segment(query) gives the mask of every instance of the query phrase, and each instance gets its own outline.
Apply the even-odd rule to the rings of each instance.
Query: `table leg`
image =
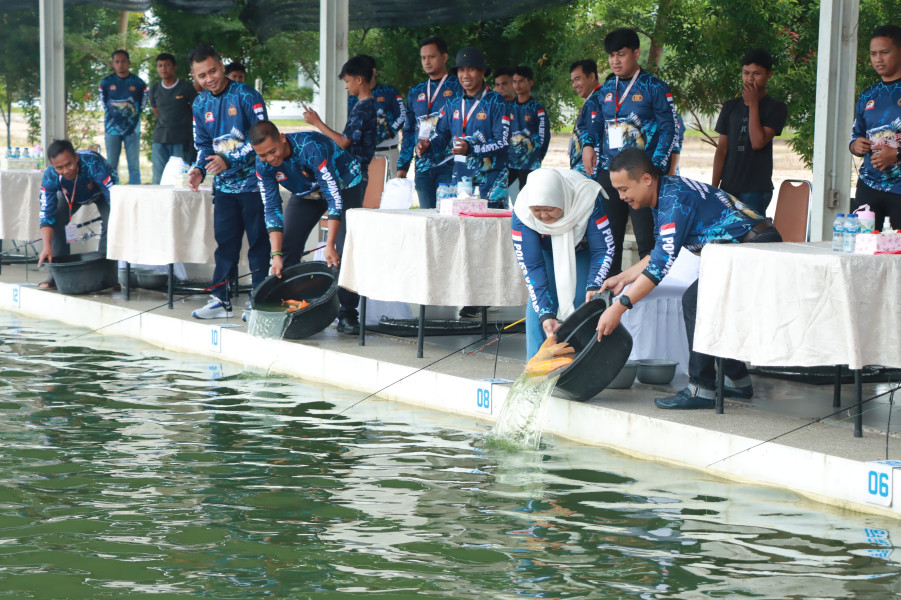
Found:
[[[841,404],[841,387],[842,365],[836,365],[834,375],[834,385],[833,408],[840,408]]]
[[[168,266],[167,292],[168,308],[173,310],[174,275],[174,264],[170,263]]]
[[[854,372],[854,379],[856,402],[856,410],[854,432],[854,437],[862,437],[862,387],[861,370],[857,368]]]
[[[482,339],[487,339],[488,335],[488,327],[487,322],[488,324],[487,317],[488,308],[488,306],[481,307],[481,313],[482,335]]]
[[[130,300],[130,273],[131,271],[130,262],[126,261],[125,266],[125,300]]]
[[[0,239],[0,273],[2,273],[2,239]],[[27,277],[27,248],[26,251],[26,261],[25,265],[26,273],[26,279]],[[27,278],[26,281],[27,283]]]
[[[720,356],[715,358],[716,372],[715,408],[716,414],[724,414],[724,382],[725,378],[723,368],[723,360]]]
[[[360,314],[359,323],[360,328],[358,345],[365,346],[365,335],[366,313],[367,301],[366,297],[361,295],[360,297],[359,310]]]
[[[423,358],[424,336],[425,309],[425,305],[420,305],[419,322],[418,327],[417,354],[417,358]]]

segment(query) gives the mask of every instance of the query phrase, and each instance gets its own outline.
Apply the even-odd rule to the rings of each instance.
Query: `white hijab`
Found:
[[[523,224],[539,234],[551,236],[558,305],[558,319],[564,320],[573,312],[577,281],[575,247],[585,235],[588,221],[594,209],[597,196],[603,192],[600,184],[570,169],[558,168],[541,168],[530,173],[527,184],[518,195],[514,207],[515,214]],[[563,217],[552,223],[545,223],[537,219],[529,209],[534,206],[546,206],[563,209]]]

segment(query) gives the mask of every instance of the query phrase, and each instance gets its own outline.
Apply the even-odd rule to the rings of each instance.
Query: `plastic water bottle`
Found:
[[[20,148],[18,147],[16,147],[14,151],[13,158],[19,158],[21,157]]]
[[[5,158],[11,158],[12,156],[12,149],[11,147],[7,147],[5,155]]]
[[[26,147],[23,152],[23,158],[30,158],[30,153],[28,148]]]
[[[844,252],[844,241],[845,233],[844,235],[845,215],[842,213],[838,213],[834,221],[833,227],[832,250],[836,252]]]
[[[844,249],[845,253],[853,253],[856,246],[856,237],[860,230],[860,225],[856,214],[851,214],[846,217],[845,230]]]

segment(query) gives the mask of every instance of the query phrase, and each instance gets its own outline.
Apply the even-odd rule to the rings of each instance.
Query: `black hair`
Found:
[[[508,76],[512,78],[514,72],[514,68],[510,67],[500,67],[495,70],[493,75],[495,78],[503,76]]]
[[[628,28],[618,28],[609,33],[604,39],[604,50],[609,54],[620,51],[624,48],[635,50],[640,48],[640,41],[638,35],[634,29]]]
[[[247,71],[246,67],[242,63],[236,62],[231,62],[226,66],[224,71],[225,75],[235,72],[241,72],[246,75]]]
[[[768,71],[772,71],[773,61],[772,55],[766,49],[760,48],[755,48],[747,51],[740,62],[741,66],[746,66],[751,64],[755,64],[763,68]]]
[[[53,160],[62,153],[67,152],[76,155],[74,147],[70,141],[65,139],[57,139],[52,142],[47,149],[46,155],[49,160]]]
[[[111,58],[113,58],[114,59],[117,54],[121,54],[125,56],[126,59],[130,61],[130,57],[129,54],[126,50],[122,49],[117,49],[111,54]]]
[[[632,180],[639,180],[643,174],[647,173],[651,175],[655,178],[659,178],[661,173],[644,150],[636,147],[629,147],[620,151],[613,159],[610,164],[609,173],[626,170]]]
[[[425,46],[434,44],[437,48],[440,53],[445,54],[449,53],[447,44],[443,38],[436,36],[432,36],[424,39],[419,42],[420,49]]]
[[[375,58],[370,55],[366,54],[358,54],[357,56],[369,62],[374,70],[377,69],[376,60]]]
[[[871,37],[871,39],[879,37],[887,37],[891,39],[896,47],[901,48],[901,27],[894,25],[883,25],[875,29]]]
[[[580,67],[582,71],[585,75],[595,74],[597,77],[597,64],[594,60],[590,59],[585,59],[572,62],[570,66],[570,73]]]
[[[266,120],[254,122],[249,131],[248,136],[249,143],[253,146],[259,145],[268,139],[274,140],[278,140],[280,133],[274,122]]]
[[[189,65],[193,65],[195,63],[203,62],[211,58],[217,61],[221,60],[219,55],[212,46],[204,44],[197,46],[191,50],[188,56],[188,61]]]
[[[533,71],[530,67],[526,66],[518,66],[513,69],[514,74],[527,79],[531,81],[534,79],[533,75]]]
[[[175,56],[169,53],[160,53],[156,58],[155,62],[166,61],[171,62],[173,66],[176,66],[177,64]]]
[[[350,58],[342,67],[337,78],[342,79],[347,75],[353,77],[361,77],[367,82],[371,81],[373,74],[373,67],[369,60],[358,55]]]

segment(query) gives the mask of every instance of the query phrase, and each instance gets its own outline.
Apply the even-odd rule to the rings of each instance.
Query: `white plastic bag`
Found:
[[[413,201],[413,192],[414,186],[413,181],[405,178],[392,178],[385,184],[381,198],[380,209],[407,209],[411,208]]]
[[[178,157],[171,157],[165,167],[160,181],[160,185],[168,185],[182,187],[187,185],[184,174],[185,164],[182,158]]]

